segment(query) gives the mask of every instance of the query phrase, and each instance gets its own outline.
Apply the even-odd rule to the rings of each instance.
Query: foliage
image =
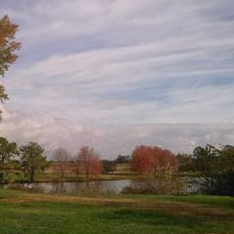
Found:
[[[24,172],[28,175],[29,175],[29,182],[32,183],[36,180],[35,179],[36,172],[41,171],[43,171],[47,164],[48,163],[45,156],[44,155],[44,150],[38,143],[34,142],[29,142],[27,145],[20,147],[20,154],[21,158],[20,159],[22,168]]]
[[[15,36],[18,29],[18,25],[12,23],[7,15],[4,16],[4,17],[0,19],[0,76],[4,76],[6,71],[8,70],[11,64],[15,62],[18,56],[15,53],[15,51],[20,49],[21,44],[19,42],[15,41]],[[0,83],[0,102],[2,102],[8,99],[8,97],[3,86]],[[0,119],[1,117],[1,109],[0,111]]]
[[[195,161],[191,154],[183,153],[178,153],[176,157],[177,157],[179,165],[178,171],[179,170],[181,172],[189,172],[194,171],[194,167]]]
[[[103,173],[106,174],[110,172],[112,172],[116,171],[116,162],[112,160],[102,160],[103,169]]]
[[[160,176],[165,175],[168,173],[169,176],[173,170],[177,168],[178,164],[177,158],[175,156],[171,151],[157,147],[153,147],[142,145],[135,148],[132,154],[132,159],[131,164],[133,172],[134,171],[141,174],[145,174],[154,172],[155,177],[156,176]]]
[[[164,178],[150,179],[142,181],[136,182],[132,185],[124,187],[122,191],[122,193],[127,194],[164,194],[177,195],[186,194],[186,192],[184,189],[184,184],[180,178],[180,177],[173,173],[173,177],[169,178],[169,179],[165,177]]]
[[[136,147],[132,153],[132,160],[131,162],[132,170],[141,174],[150,173],[154,168],[156,164],[156,160],[155,153],[154,149],[152,147],[148,146],[141,145],[141,146]]]
[[[128,155],[118,155],[115,161],[117,163],[129,163],[131,161],[131,157]]]
[[[199,171],[204,179],[203,188],[203,192],[211,194],[229,195],[234,196],[234,146],[227,145],[220,148],[216,148],[210,145],[206,145],[204,148],[200,146],[195,148],[193,155],[195,159],[195,170]]]
[[[154,167],[154,172],[155,176],[169,178],[172,176],[172,172],[178,167],[178,161],[176,157],[170,150],[164,149],[158,147],[154,147],[154,150],[156,159],[156,163]]]
[[[0,183],[4,182],[3,181],[4,175],[7,175],[7,172],[12,168],[13,164],[14,157],[17,155],[17,144],[14,142],[9,142],[6,138],[2,137],[0,137]]]

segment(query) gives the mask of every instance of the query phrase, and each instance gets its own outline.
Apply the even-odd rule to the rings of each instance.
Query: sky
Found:
[[[140,144],[155,145],[170,149],[174,152],[191,152],[196,145],[213,144],[234,144],[234,0],[228,0],[77,0],[18,0],[0,0],[0,18],[7,13],[12,21],[19,25],[17,39],[22,45],[17,62],[11,67],[2,81],[11,99],[0,108],[4,110],[4,119],[0,126],[0,134],[23,145],[29,141],[36,141],[44,146],[50,157],[52,151],[58,147],[68,148],[73,154],[83,145],[88,145],[98,150],[103,158],[114,158],[119,154],[130,154],[134,147]]]

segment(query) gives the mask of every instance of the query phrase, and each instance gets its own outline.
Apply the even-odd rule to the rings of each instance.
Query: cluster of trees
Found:
[[[34,142],[30,142],[26,145],[24,145],[18,148],[16,142],[9,142],[5,137],[0,137],[0,184],[10,179],[8,177],[13,171],[17,175],[23,174],[28,181],[33,182],[37,171],[43,171],[48,164],[46,157],[42,154],[44,154],[44,150],[39,144]]]
[[[200,176],[203,180],[203,191],[211,194],[230,195],[234,196],[234,146],[229,145],[225,145],[218,148],[209,144],[203,147],[199,146],[195,148],[192,154],[178,154],[178,158],[180,162],[179,171],[189,173],[193,173],[197,176]]]
[[[53,157],[53,171],[58,174],[58,177],[62,180],[64,179],[67,174],[72,173],[76,174],[77,181],[78,179],[79,181],[79,176],[80,174],[85,175],[85,177],[87,181],[89,180],[91,175],[98,175],[102,173],[103,169],[102,162],[100,159],[99,153],[94,150],[94,149],[87,146],[84,146],[79,149],[79,151],[75,157],[71,157],[73,156],[64,148],[59,148],[55,150]]]
[[[116,159],[112,160],[102,160],[103,168],[103,173],[105,174],[110,173],[116,171],[116,166],[117,164],[121,164],[130,163],[131,161],[131,156],[129,155],[118,155]]]
[[[78,176],[81,174],[85,175],[86,180],[89,180],[91,175],[97,175],[102,173],[102,163],[99,156],[98,152],[91,148],[87,146],[81,147],[79,151],[75,157],[71,156],[66,149],[60,148],[56,149],[53,156],[53,162],[48,160],[44,154],[44,150],[38,143],[34,142],[30,142],[26,145],[18,147],[15,142],[9,142],[5,137],[0,137],[0,183],[9,182],[9,176],[13,174],[17,176],[17,180],[26,181],[33,183],[37,174],[44,171],[46,167],[51,167],[51,164],[53,164],[52,168],[53,172],[57,174],[60,179],[64,179],[68,171],[76,174],[78,180]]]

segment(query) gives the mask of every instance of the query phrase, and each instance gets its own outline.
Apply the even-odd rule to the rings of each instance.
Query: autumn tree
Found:
[[[54,163],[54,168],[55,172],[59,175],[60,179],[62,179],[63,180],[68,169],[68,163],[71,159],[69,152],[64,148],[57,148],[54,153],[53,158],[55,162]]]
[[[23,170],[29,177],[29,182],[32,183],[36,180],[35,179],[36,172],[43,171],[44,171],[44,169],[48,164],[48,163],[45,156],[44,155],[44,150],[38,143],[34,142],[29,142],[28,144],[21,147],[20,148],[20,153],[21,159],[20,157],[21,165]]]
[[[164,172],[167,170],[171,170],[176,168],[178,164],[176,157],[171,151],[157,147],[153,147],[142,145],[137,147],[133,150],[132,157],[131,166],[133,170],[133,171],[137,172],[141,174],[145,174],[154,172],[155,176],[156,175],[160,172]]]
[[[138,173],[142,174],[151,173],[154,168],[156,164],[156,161],[155,152],[153,148],[149,146],[141,145],[142,146],[137,146],[132,153],[132,159],[131,164],[132,170]]]
[[[83,146],[85,147],[81,147],[78,154],[78,157],[82,170],[86,177],[87,182],[88,181],[90,177],[90,175],[96,175],[101,174],[102,170],[102,164],[99,157],[99,153],[94,150],[94,149],[87,146]]]
[[[3,181],[4,176],[8,171],[11,168],[12,162],[14,158],[17,154],[17,144],[14,142],[9,142],[6,138],[2,137],[0,137],[0,183],[4,182]]]
[[[157,176],[166,176],[170,178],[172,174],[173,171],[178,168],[178,160],[174,154],[169,150],[160,148],[161,147],[154,147],[154,150],[156,159],[156,163],[154,169],[154,175]]]
[[[4,17],[0,19],[0,76],[4,76],[6,71],[9,69],[10,65],[14,63],[18,57],[15,53],[16,51],[20,49],[21,45],[20,43],[15,40],[15,36],[18,29],[18,25],[12,23],[7,15],[4,16]],[[0,102],[3,102],[8,99],[4,86],[0,84]],[[0,119],[1,117],[1,109],[0,111]]]

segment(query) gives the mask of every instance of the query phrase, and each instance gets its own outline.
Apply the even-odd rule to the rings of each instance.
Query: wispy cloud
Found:
[[[196,1],[182,0],[178,1],[168,0],[125,0],[99,0],[95,1],[85,0],[72,0],[68,2],[60,0],[22,1],[2,0],[0,14],[9,14],[12,19],[20,25],[19,38],[23,44],[19,61],[8,73],[4,83],[10,95],[11,99],[5,106],[10,117],[3,126],[4,133],[13,135],[12,129],[15,112],[23,119],[29,116],[39,116],[37,120],[38,131],[46,133],[41,126],[47,118],[52,120],[61,119],[59,125],[55,124],[50,134],[54,133],[64,125],[64,131],[72,132],[73,126],[92,126],[92,131],[99,125],[136,125],[143,124],[143,128],[147,128],[145,124],[174,123],[213,123],[220,124],[226,122],[232,123],[234,115],[233,102],[234,79],[233,75],[234,49],[234,5],[232,0],[218,0]],[[34,126],[28,122],[24,122],[21,133],[30,136]],[[190,131],[197,131],[190,126]],[[34,136],[39,139],[39,132]]]

